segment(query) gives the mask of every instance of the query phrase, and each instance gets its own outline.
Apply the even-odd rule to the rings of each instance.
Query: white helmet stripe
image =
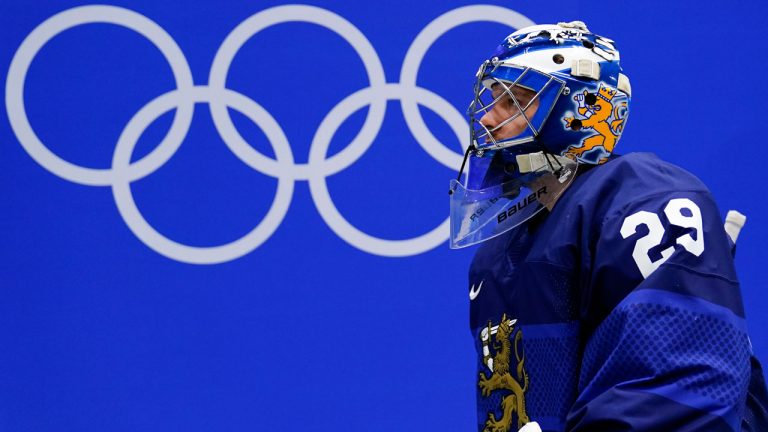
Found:
[[[597,62],[602,62],[606,60],[599,56],[586,47],[566,47],[555,49],[547,49],[535,51],[524,54],[518,55],[507,61],[503,61],[499,64],[509,66],[514,65],[534,68],[539,71],[546,73],[561,71],[569,74],[573,60],[588,59]],[[564,60],[561,64],[556,63],[553,58],[557,54],[563,55]]]

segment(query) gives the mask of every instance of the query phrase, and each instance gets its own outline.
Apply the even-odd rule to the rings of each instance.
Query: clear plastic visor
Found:
[[[530,155],[522,155],[517,158],[530,158],[528,162],[531,171],[505,182],[481,189],[468,189],[455,179],[451,181],[450,208],[450,247],[455,249],[472,245],[497,236],[514,228],[528,220],[545,208],[551,209],[559,197],[569,186],[576,174],[577,163],[569,159],[541,153]]]

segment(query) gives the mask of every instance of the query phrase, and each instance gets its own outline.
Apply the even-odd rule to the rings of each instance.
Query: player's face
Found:
[[[522,108],[529,119],[533,117],[539,105],[539,100],[534,98],[535,92],[523,87],[511,85],[507,86],[508,90],[501,84],[497,83],[492,86],[492,91],[493,99],[501,98],[498,102],[493,105],[492,109],[484,114],[480,121],[491,133],[495,141],[513,138],[525,131],[528,125],[524,116],[519,115]],[[517,105],[512,98],[512,94],[517,101]],[[515,117],[510,121],[506,120]],[[524,108],[529,104],[528,108]]]

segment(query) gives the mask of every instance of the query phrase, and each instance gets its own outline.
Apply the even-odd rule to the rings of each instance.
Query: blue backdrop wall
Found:
[[[270,1],[119,1],[97,7],[76,0],[0,2],[0,63],[5,99],[0,129],[0,347],[0,429],[23,431],[247,430],[316,431],[470,430],[474,423],[474,352],[468,328],[467,268],[473,250],[450,251],[447,246],[447,187],[458,166],[466,128],[463,117],[478,63],[512,30],[531,23],[584,20],[595,32],[615,39],[633,86],[633,109],[619,152],[651,151],[694,172],[709,185],[724,212],[736,208],[748,216],[736,256],[755,352],[768,364],[766,271],[760,246],[766,238],[762,137],[768,87],[761,82],[767,62],[759,48],[768,9],[765,2],[650,1],[638,2],[493,2],[483,5],[453,1],[323,2],[286,6]]]

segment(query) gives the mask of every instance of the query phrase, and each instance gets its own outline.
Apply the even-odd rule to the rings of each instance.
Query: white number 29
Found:
[[[659,259],[652,261],[648,253],[651,248],[660,245],[665,231],[661,221],[657,214],[645,211],[640,211],[629,216],[624,220],[620,233],[624,239],[636,233],[639,226],[644,224],[648,229],[648,235],[639,238],[636,242],[632,255],[642,275],[646,278],[670,257],[674,251],[674,247],[670,247],[663,250]],[[692,228],[696,231],[695,238],[689,233],[677,238],[676,242],[686,250],[696,256],[700,256],[704,250],[704,243],[701,212],[698,206],[688,198],[677,198],[669,201],[664,210],[665,215],[671,224],[685,228]],[[688,215],[683,214],[683,210],[687,210]]]

